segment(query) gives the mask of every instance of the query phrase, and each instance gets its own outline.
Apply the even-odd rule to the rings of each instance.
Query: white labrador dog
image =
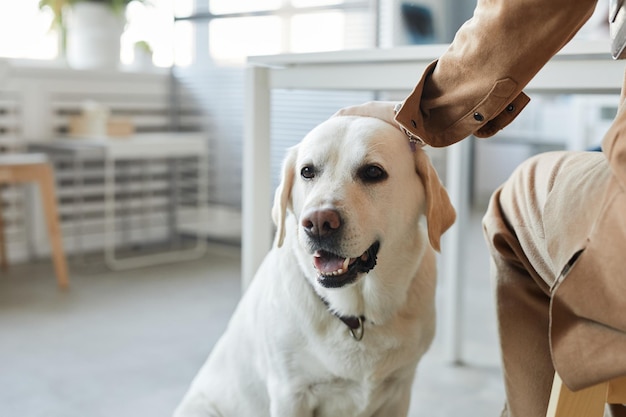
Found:
[[[407,137],[396,128],[378,119],[366,117],[339,116],[331,118],[311,131],[300,144],[290,149],[284,163],[282,181],[276,192],[272,215],[278,228],[274,246],[265,259],[239,304],[227,328],[176,411],[175,416],[248,417],[348,417],[367,416],[398,417],[407,415],[412,382],[418,362],[434,337],[436,270],[434,249],[439,249],[440,236],[455,220],[455,211],[427,155],[420,149],[411,149]],[[422,225],[424,216],[427,220],[427,229]]]

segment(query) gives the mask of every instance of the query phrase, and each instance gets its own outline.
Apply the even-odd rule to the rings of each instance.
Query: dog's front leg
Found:
[[[309,397],[304,391],[300,391],[287,379],[280,381],[274,378],[274,381],[268,384],[270,400],[270,417],[313,417],[313,406]]]

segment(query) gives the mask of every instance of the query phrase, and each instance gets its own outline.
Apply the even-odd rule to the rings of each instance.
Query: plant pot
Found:
[[[69,66],[76,69],[117,69],[120,63],[120,40],[125,24],[125,16],[116,14],[109,6],[103,4],[90,2],[78,2],[71,7],[67,19],[67,43],[66,56]]]
[[[132,64],[129,66],[133,69],[139,71],[148,71],[154,68],[153,63],[153,57],[152,53],[148,51],[143,47],[135,46],[133,51],[134,53],[134,58]]]

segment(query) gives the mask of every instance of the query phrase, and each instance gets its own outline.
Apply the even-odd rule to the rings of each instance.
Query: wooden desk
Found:
[[[246,86],[243,169],[242,282],[245,289],[271,245],[273,232],[270,211],[272,197],[270,167],[270,98],[272,89],[351,90],[410,90],[419,79],[424,69],[447,49],[447,45],[421,45],[395,48],[253,57],[249,58]],[[465,140],[448,148],[447,189],[459,216],[457,222],[444,236],[442,253],[443,267],[440,276],[446,285],[444,294],[446,310],[443,319],[449,359],[453,362],[461,362],[461,323],[462,305],[461,288],[463,273],[461,269],[464,243],[463,235],[467,225],[470,158],[469,141]],[[619,93],[624,76],[624,62],[610,59],[608,41],[579,41],[570,43],[542,69],[524,91],[532,93]]]

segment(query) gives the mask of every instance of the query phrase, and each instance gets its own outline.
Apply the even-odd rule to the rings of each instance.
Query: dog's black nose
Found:
[[[301,223],[304,228],[306,233],[310,236],[319,238],[328,236],[338,231],[342,224],[341,218],[338,212],[333,209],[317,209],[306,212],[302,219]]]

